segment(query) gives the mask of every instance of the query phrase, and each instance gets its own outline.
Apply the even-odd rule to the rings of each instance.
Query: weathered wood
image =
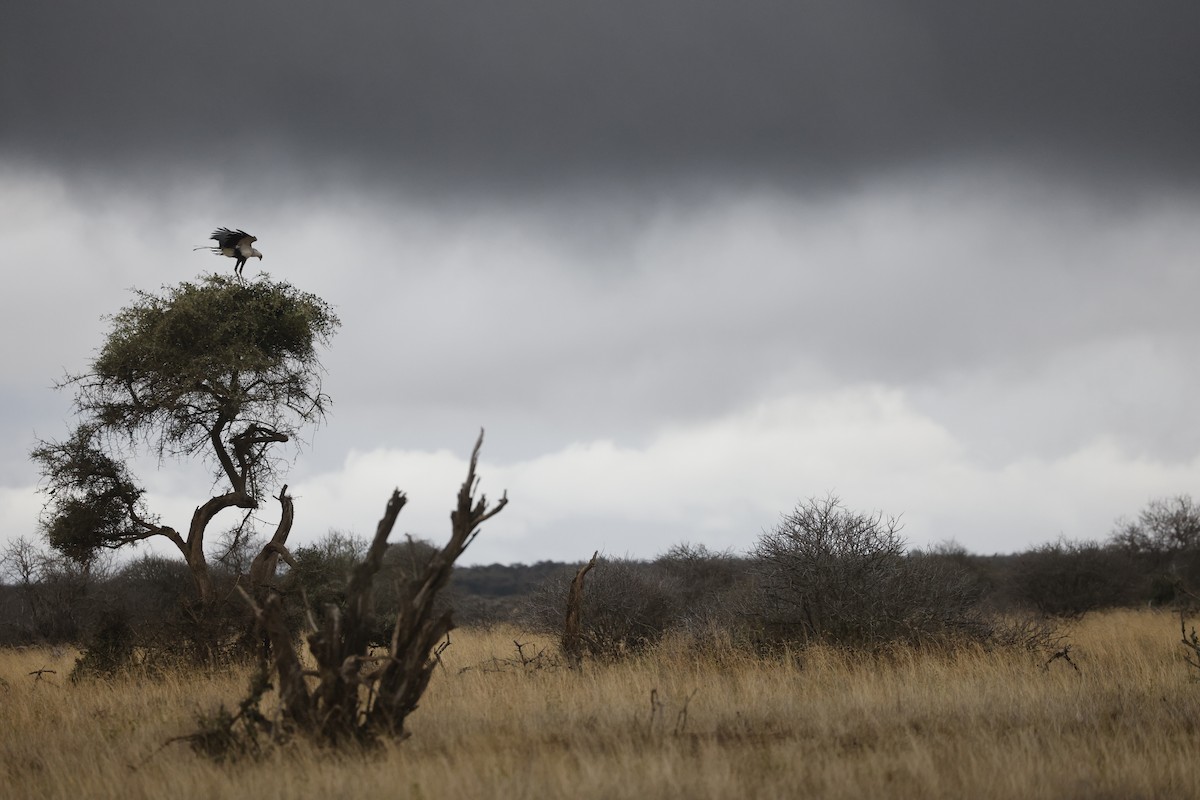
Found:
[[[578,667],[582,657],[581,634],[582,604],[585,575],[596,566],[599,551],[595,551],[589,562],[579,569],[573,579],[569,589],[567,601],[563,635],[561,640],[563,653],[572,667]]]
[[[503,495],[495,507],[489,509],[485,494],[475,498],[478,481],[476,472],[483,436],[482,430],[471,454],[467,476],[460,489],[455,510],[451,514],[452,528],[450,540],[426,565],[419,580],[410,583],[410,591],[402,605],[393,630],[390,649],[391,656],[380,671],[374,694],[374,701],[367,713],[367,724],[380,733],[404,736],[404,719],[415,710],[436,666],[436,660],[430,657],[432,651],[454,626],[450,611],[435,616],[434,604],[437,595],[448,583],[455,562],[477,535],[479,525],[499,513],[508,504],[507,495]]]
[[[287,493],[286,483],[281,489],[277,498],[281,506],[281,518],[270,541],[263,546],[252,562],[249,572],[249,581],[253,594],[259,602],[263,601],[274,580],[278,563],[281,560],[293,567],[297,564],[285,546],[294,521],[294,504],[292,499]]]
[[[272,593],[261,602],[243,592],[271,646],[272,656],[269,667],[277,676],[283,717],[300,732],[332,745],[345,740],[371,741],[383,736],[405,736],[404,720],[417,706],[436,665],[435,648],[454,626],[450,612],[435,611],[436,596],[447,585],[455,562],[478,533],[479,525],[499,513],[508,504],[506,495],[491,509],[484,495],[475,496],[478,480],[476,470],[483,437],[482,430],[471,455],[467,477],[459,492],[449,542],[431,558],[401,601],[386,658],[370,655],[368,634],[372,582],[381,568],[392,528],[407,499],[398,489],[393,492],[365,557],[352,571],[343,608],[330,607],[306,639],[316,665],[316,672],[304,671],[283,617],[281,597]],[[286,516],[291,499],[280,493]],[[263,569],[273,554],[264,556]],[[317,683],[310,689],[309,680],[315,677]]]

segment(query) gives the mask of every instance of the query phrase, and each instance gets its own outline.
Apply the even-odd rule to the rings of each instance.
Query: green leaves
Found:
[[[296,290],[288,284],[262,280],[248,284],[223,276],[210,276],[200,284],[183,283],[161,297],[140,293],[138,303],[115,315],[112,334],[95,365],[96,373],[117,378],[145,375],[149,372],[168,372],[197,379],[232,370],[249,371],[272,371],[286,364],[304,365],[313,359],[316,344],[328,342],[339,323],[326,304],[317,297]]]
[[[90,373],[78,378],[80,411],[95,413],[98,423],[134,434],[147,425],[162,425],[161,445],[183,444],[186,452],[207,435],[219,415],[231,421],[243,415],[278,425],[290,411],[297,423],[314,421],[323,415],[327,399],[320,394],[317,344],[326,344],[340,323],[324,301],[286,284],[263,279],[249,284],[224,276],[209,276],[199,284],[183,283],[160,296],[139,292],[137,302],[113,316],[113,328]]]
[[[271,458],[271,446],[296,440],[301,427],[323,420],[330,400],[322,391],[318,346],[326,345],[341,323],[322,299],[264,275],[252,282],[216,275],[166,288],[159,294],[137,291],[132,303],[111,317],[111,329],[89,370],[66,381],[76,389],[75,408],[81,424],[66,442],[40,442],[31,455],[46,476],[50,496],[43,523],[53,545],[64,552],[83,554],[158,534],[179,538],[174,530],[154,524],[140,508],[143,491],[129,475],[124,458],[144,446],[160,456],[202,456],[211,463],[218,482],[228,482],[229,504],[252,508],[257,487],[270,478],[278,461]],[[188,547],[201,545],[203,530],[188,535]]]
[[[46,491],[50,497],[44,515],[44,527],[51,546],[76,561],[88,562],[99,548],[118,546],[144,537],[146,530],[135,521],[143,516],[138,510],[143,491],[131,478],[124,464],[114,459],[98,445],[94,428],[85,425],[77,428],[70,438],[61,442],[42,442],[30,455],[40,465],[47,482]]]
[[[317,346],[327,344],[340,323],[324,300],[264,277],[252,283],[216,275],[168,289],[160,296],[138,291],[134,303],[113,316],[110,334],[89,372],[71,379],[78,388],[76,403],[80,413],[98,427],[152,443],[161,455],[191,454],[208,449],[214,432],[225,439],[239,418],[269,426],[290,438],[301,425],[321,420],[329,403],[321,391]]]

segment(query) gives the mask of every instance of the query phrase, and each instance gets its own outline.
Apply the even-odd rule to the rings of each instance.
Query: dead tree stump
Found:
[[[467,476],[458,494],[449,542],[433,556],[410,586],[397,614],[387,655],[370,655],[368,622],[372,581],[382,566],[389,535],[407,498],[399,489],[393,492],[365,558],[351,573],[344,610],[330,605],[320,623],[306,636],[317,669],[304,669],[284,617],[281,596],[272,593],[261,604],[245,594],[273,651],[269,669],[276,675],[283,726],[329,744],[351,741],[366,743],[384,736],[405,737],[404,720],[417,706],[437,663],[433,650],[454,626],[450,611],[435,613],[435,596],[447,585],[455,562],[478,534],[478,526],[501,511],[507,503],[506,495],[490,510],[485,495],[474,496],[478,485],[476,468],[483,437],[482,430],[471,455]]]
[[[596,566],[598,555],[596,550],[587,564],[578,570],[570,585],[566,607],[566,615],[561,643],[563,652],[572,668],[578,668],[582,657],[581,623],[584,581],[586,574]]]

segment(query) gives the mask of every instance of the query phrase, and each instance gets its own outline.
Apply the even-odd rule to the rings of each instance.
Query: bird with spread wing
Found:
[[[217,246],[210,248],[214,254],[221,255],[236,259],[235,275],[242,278],[242,271],[248,259],[254,256],[261,261],[263,254],[252,246],[257,238],[240,229],[233,230],[223,227],[214,231],[210,238],[217,242]],[[194,249],[203,249],[209,246],[202,246]]]

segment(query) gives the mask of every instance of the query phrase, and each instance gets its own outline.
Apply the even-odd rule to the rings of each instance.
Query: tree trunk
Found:
[[[287,493],[287,485],[283,485],[277,498],[281,506],[281,517],[274,534],[255,557],[250,567],[248,576],[249,592],[256,603],[265,608],[269,599],[273,596],[274,584],[278,562],[282,560],[294,569],[297,563],[285,546],[294,521],[294,507],[292,498]],[[241,648],[247,655],[256,654],[262,664],[268,663],[272,650],[270,633],[251,614],[245,625],[240,642]]]
[[[246,492],[234,491],[212,498],[202,505],[197,507],[193,515],[184,547],[184,554],[192,574],[197,591],[200,604],[205,607],[212,607],[217,599],[204,548],[204,542],[207,526],[215,516],[226,508],[235,507],[250,509],[256,508],[257,504]]]

